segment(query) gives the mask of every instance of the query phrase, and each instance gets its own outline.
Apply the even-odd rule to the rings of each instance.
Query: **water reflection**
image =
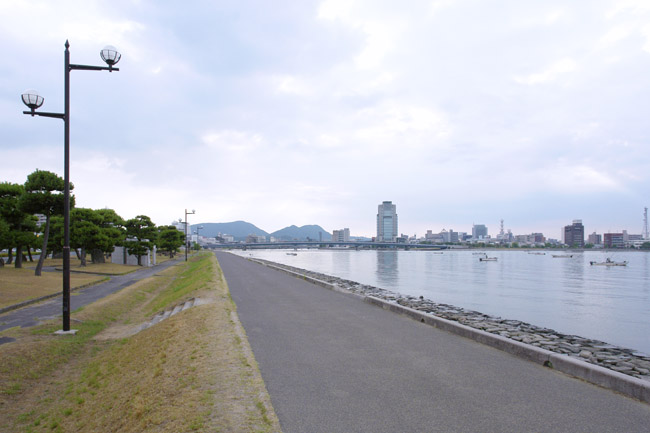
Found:
[[[398,268],[398,251],[376,251],[376,270],[375,275],[380,287],[393,287],[398,286],[399,273]]]
[[[344,251],[338,251],[332,253],[332,269],[336,274],[348,276],[350,273],[351,264],[350,261],[352,256]]]

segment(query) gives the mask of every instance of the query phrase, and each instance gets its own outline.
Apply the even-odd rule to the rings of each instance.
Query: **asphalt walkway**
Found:
[[[179,262],[180,259],[169,260],[152,267],[147,267],[125,275],[113,276],[108,281],[71,292],[71,311],[73,312],[77,309],[118,291],[141,279],[147,278]],[[0,315],[0,331],[14,327],[29,327],[37,324],[44,320],[62,315],[62,297],[58,297]],[[11,340],[0,340],[0,344]],[[72,322],[70,327],[75,328]]]
[[[331,291],[226,252],[216,252],[217,256],[282,427],[284,433],[389,432],[647,432],[650,424],[650,406],[632,399],[458,336],[450,334],[371,305],[351,296]]]

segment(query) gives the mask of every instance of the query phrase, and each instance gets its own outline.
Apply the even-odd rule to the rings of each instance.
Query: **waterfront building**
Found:
[[[581,220],[577,219],[573,220],[572,224],[564,227],[564,243],[571,247],[573,246],[583,248],[584,246],[584,227]]]
[[[350,232],[349,228],[345,228],[338,230],[334,230],[332,234],[332,241],[335,242],[349,242],[350,240]]]
[[[396,212],[396,206],[390,201],[385,201],[378,205],[377,222],[377,233],[376,242],[396,242],[398,235],[398,216]]]
[[[472,228],[472,238],[475,240],[488,238],[488,230],[486,226],[482,224],[474,224]]]
[[[595,232],[594,232],[588,236],[588,243],[594,245],[598,245],[602,244],[602,235],[598,234]]]
[[[622,233],[604,233],[603,238],[603,243],[605,248],[621,248],[625,247],[625,239],[627,234],[624,230]]]
[[[544,244],[546,240],[543,234],[541,233],[533,233],[530,235],[533,243],[540,244]]]
[[[218,233],[217,237],[216,238],[217,243],[234,243],[235,239],[233,235]]]
[[[546,238],[544,237],[542,233],[532,233],[529,235],[518,235],[514,237],[515,241],[521,245],[539,246],[543,246],[546,242]]]
[[[442,241],[446,243],[458,243],[459,241],[459,236],[458,232],[454,232],[453,229],[447,230],[443,229],[440,235],[442,237]]]
[[[249,234],[246,238],[245,242],[248,243],[265,243],[266,241],[266,236],[253,234]]]

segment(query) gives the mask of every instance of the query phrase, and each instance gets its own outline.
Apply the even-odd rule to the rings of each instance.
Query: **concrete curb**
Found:
[[[62,292],[57,292],[37,298],[32,299],[16,304],[11,305],[6,307],[0,308],[0,314],[15,310],[26,306],[57,297],[62,296]],[[76,287],[70,289],[71,293],[75,291],[89,287],[98,284],[100,284],[108,280],[111,277],[106,277],[98,282],[89,283]]]
[[[324,281],[253,259],[248,259],[252,261],[293,276],[325,288],[361,299],[365,302],[437,328],[478,342],[538,364],[584,380],[593,384],[616,391],[650,404],[650,382],[639,379],[593,364],[510,339],[432,315],[407,307],[370,296],[364,296],[356,294]]]

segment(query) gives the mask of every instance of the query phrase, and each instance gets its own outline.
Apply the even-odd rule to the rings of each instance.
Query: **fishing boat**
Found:
[[[555,254],[551,256],[554,258],[571,258],[574,256],[572,255],[567,255],[569,254],[563,255],[555,255]]]
[[[288,252],[285,254],[293,256],[297,256],[297,253],[293,252]]]
[[[497,257],[489,257],[485,256],[487,257],[481,257],[480,256],[479,261],[497,261]]]
[[[590,265],[603,266],[626,266],[628,262],[626,261],[619,262],[613,261],[609,258],[607,258],[605,262],[602,262],[590,261]]]

